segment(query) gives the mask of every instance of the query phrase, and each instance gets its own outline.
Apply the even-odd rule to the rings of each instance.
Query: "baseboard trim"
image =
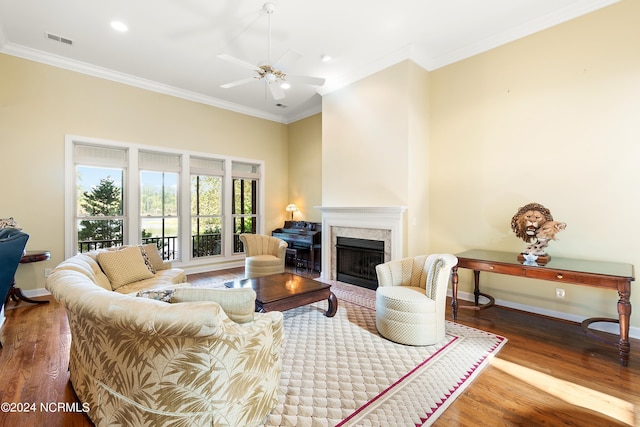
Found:
[[[43,288],[37,288],[39,289],[27,290],[22,290],[22,292],[26,297],[30,298],[35,297],[50,296],[51,294],[47,289]]]
[[[516,303],[506,300],[496,299],[494,304],[504,307],[516,310],[568,321],[581,324],[587,317],[572,314],[558,311],[550,310],[534,306]],[[619,335],[619,327],[616,323],[603,322],[592,324],[590,328],[594,330],[610,333],[615,335]],[[474,296],[472,293],[462,292],[458,291],[458,299],[471,302],[474,301]],[[629,334],[629,338],[640,339],[640,328],[636,327],[630,326]],[[448,290],[448,297],[452,296],[451,290]],[[484,297],[480,297],[481,304]]]

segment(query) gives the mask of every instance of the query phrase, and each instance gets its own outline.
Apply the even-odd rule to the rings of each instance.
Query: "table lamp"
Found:
[[[293,221],[294,212],[295,212],[299,210],[297,206],[294,204],[290,204],[286,207],[286,211],[289,212],[291,212],[291,221]]]

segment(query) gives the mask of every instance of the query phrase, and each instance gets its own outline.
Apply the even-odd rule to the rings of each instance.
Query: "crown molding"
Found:
[[[354,73],[348,75],[341,79],[326,84],[318,90],[321,95],[325,95],[354,83],[360,80],[407,59],[411,60],[427,71],[432,71],[479,54],[568,21],[619,2],[621,0],[592,0],[585,2],[578,2],[537,19],[478,41],[441,56],[431,57],[424,49],[412,44],[392,52],[364,66]]]
[[[286,117],[267,113],[263,111],[245,107],[244,106],[171,86],[90,64],[18,45],[11,43],[0,45],[0,52],[25,59],[64,69],[144,89],[227,110],[263,119],[286,124]],[[0,31],[0,43],[2,35]]]
[[[434,58],[429,65],[428,71],[431,71],[487,51],[552,27],[582,16],[605,7],[619,2],[621,0],[595,0],[587,2],[577,2],[569,6],[557,10],[552,13],[508,30],[480,40],[444,55]]]

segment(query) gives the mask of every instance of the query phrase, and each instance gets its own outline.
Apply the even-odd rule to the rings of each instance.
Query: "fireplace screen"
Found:
[[[343,282],[348,283],[375,290],[378,284],[375,266],[384,262],[384,241],[363,239],[344,237],[337,237],[336,252],[336,280]]]

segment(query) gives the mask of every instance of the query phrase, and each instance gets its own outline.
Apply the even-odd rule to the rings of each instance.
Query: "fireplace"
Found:
[[[383,262],[387,262],[393,259],[400,259],[403,255],[403,231],[404,213],[407,208],[403,206],[373,207],[336,207],[320,206],[323,215],[322,224],[323,229],[322,240],[322,271],[321,278],[327,280],[338,280],[337,275],[337,237],[344,237],[384,242],[383,255]]]
[[[354,238],[337,236],[336,249],[336,276],[338,281],[352,284],[375,290],[378,285],[375,267],[385,261],[384,241],[376,240]]]

